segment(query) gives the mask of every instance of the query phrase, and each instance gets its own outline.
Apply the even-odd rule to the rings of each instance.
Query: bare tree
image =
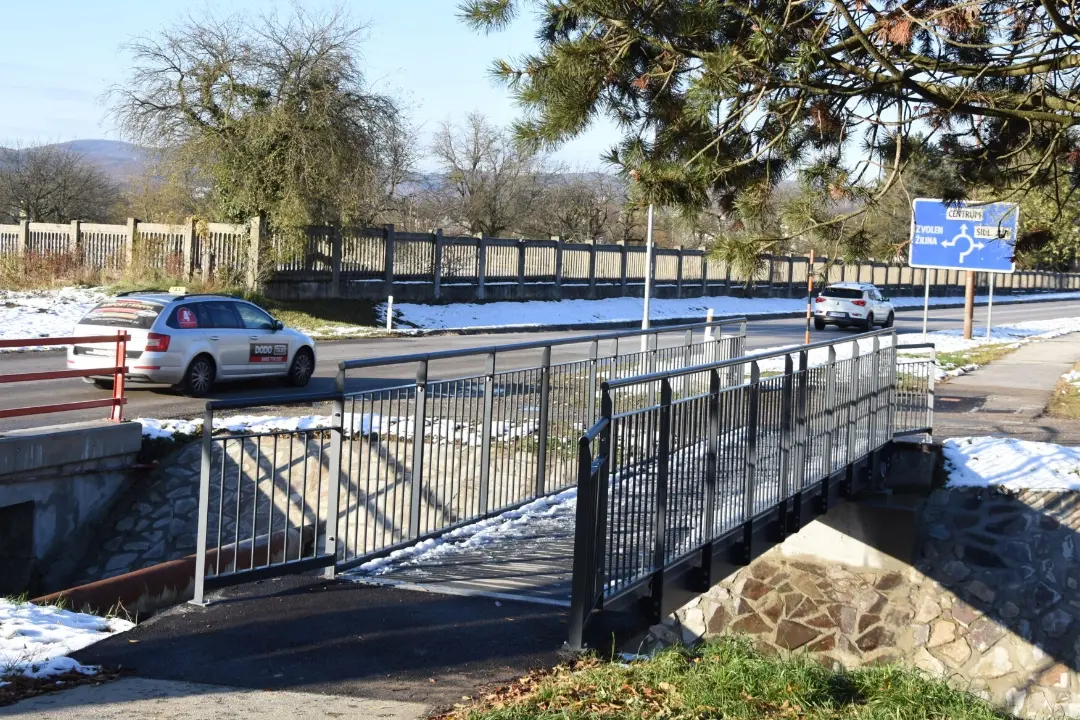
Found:
[[[340,10],[321,15],[296,6],[289,17],[233,15],[222,20],[212,14],[189,19],[153,38],[138,39],[129,46],[135,59],[129,79],[110,93],[116,117],[126,135],[148,146],[174,148],[208,180],[217,214],[237,219],[264,211],[279,228],[296,228],[312,222],[347,222],[372,211],[356,198],[377,189],[375,196],[385,196],[388,188],[395,188],[407,142],[402,140],[400,110],[391,97],[370,90],[358,60],[363,29]],[[398,165],[388,174],[386,165]]]
[[[557,235],[566,240],[579,241],[612,242],[616,237],[615,225],[625,200],[625,191],[620,181],[616,178],[598,173],[569,173],[555,177],[543,199],[543,211],[537,214],[534,221],[541,233]]]
[[[35,222],[67,222],[73,220],[104,221],[109,219],[119,197],[117,185],[103,172],[86,161],[81,154],[56,144],[34,147],[10,149],[0,149],[0,218],[12,223],[23,219]]]
[[[522,233],[540,207],[540,202],[550,186],[554,171],[544,154],[525,151],[517,147],[509,134],[493,125],[482,115],[474,113],[467,116],[466,122],[460,126],[444,123],[435,137],[432,152],[440,164],[445,175],[445,182],[435,190],[442,213],[458,230],[495,236],[508,231]]]

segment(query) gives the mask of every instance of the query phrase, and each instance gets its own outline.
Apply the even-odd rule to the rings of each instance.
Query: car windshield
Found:
[[[138,329],[147,329],[151,328],[163,309],[163,305],[155,302],[133,299],[117,299],[104,302],[95,307],[81,320],[80,324]]]
[[[862,299],[864,293],[861,289],[837,287],[828,287],[821,294],[826,297],[845,299]]]

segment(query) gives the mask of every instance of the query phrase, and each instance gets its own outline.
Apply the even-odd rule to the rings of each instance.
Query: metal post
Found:
[[[113,404],[110,415],[111,421],[122,422],[125,396],[125,383],[127,364],[126,344],[130,336],[122,331],[118,331],[115,352],[115,367],[120,368],[114,375],[113,392]]]
[[[826,464],[824,470],[827,478],[835,468],[833,456],[834,440],[837,428],[836,424],[837,420],[835,412],[836,398],[836,383],[835,378],[836,350],[834,345],[829,345],[828,350],[825,395],[825,414],[827,431],[825,441],[825,452]]]
[[[591,424],[597,420],[596,406],[598,375],[598,340],[593,340],[590,344],[588,377],[587,382],[588,396],[587,401],[588,423]]]
[[[653,278],[653,260],[654,256],[653,239],[653,205],[649,204],[647,215],[647,228],[645,270],[644,301],[642,330],[648,330],[650,326],[650,306]],[[643,335],[641,351],[646,352],[646,337]]]
[[[206,606],[205,593],[206,549],[208,530],[209,498],[212,457],[213,406],[208,402],[204,410],[201,456],[196,560],[193,604]]]
[[[489,498],[492,426],[494,392],[494,379],[496,359],[496,354],[492,352],[487,355],[483,403],[483,420],[481,446],[480,489],[479,505],[482,514],[488,513],[489,508],[488,504]]]
[[[441,300],[442,276],[442,259],[444,248],[444,239],[443,228],[438,228],[435,233],[433,240],[433,288],[434,300]]]
[[[326,523],[324,554],[337,557],[338,551],[339,510],[342,460],[345,433],[344,424],[344,409],[345,403],[344,394],[345,372],[340,368],[334,383],[339,396],[333,400],[332,408],[329,467],[328,474]],[[335,574],[335,565],[329,565],[323,572],[323,578],[332,579]],[[347,550],[342,543],[341,551]]]
[[[872,340],[871,373],[871,381],[869,389],[870,419],[868,437],[868,450],[871,451],[876,449],[880,433],[880,343],[879,336],[875,335]]]
[[[987,314],[986,339],[990,340],[992,333],[992,313],[994,293],[996,273],[989,273],[989,300]]]
[[[667,500],[670,468],[671,436],[672,392],[668,378],[663,378],[660,383],[660,399],[657,478],[653,525],[654,545],[652,563],[654,570],[651,581],[650,596],[653,622],[659,622],[662,616],[664,580],[664,568],[666,564],[666,540]]]
[[[707,409],[706,459],[704,496],[704,519],[702,541],[709,542],[714,538],[716,533],[715,508],[716,488],[718,473],[720,432],[720,395],[721,385],[719,372],[714,369],[709,372],[709,399]],[[704,571],[710,572],[707,566]]]
[[[796,471],[794,476],[797,481],[796,493],[805,489],[809,458],[808,445],[807,412],[809,389],[808,351],[802,349],[799,353],[798,372],[795,382],[795,416],[793,466]]]
[[[849,466],[855,461],[855,448],[856,408],[859,401],[860,375],[860,348],[858,340],[853,340],[852,345],[852,374],[849,386],[849,401],[847,405],[846,421],[847,425],[846,432],[846,462]]]
[[[784,354],[784,372],[782,388],[779,447],[780,457],[780,502],[786,501],[790,495],[792,432],[792,417],[794,389],[793,385],[794,377],[793,362],[791,354]]]
[[[426,411],[426,386],[428,378],[428,360],[421,360],[418,364],[416,380],[413,433],[413,453],[411,473],[411,490],[410,505],[409,538],[414,539],[418,538],[420,533],[420,520],[421,498],[423,494],[425,419]]]
[[[542,349],[540,387],[538,441],[538,451],[535,496],[540,497],[544,495],[546,483],[546,460],[547,453],[550,386],[551,348],[547,346]]]
[[[744,521],[749,521],[753,519],[755,512],[755,490],[758,440],[757,434],[760,398],[760,370],[757,360],[750,363],[750,381],[747,414],[746,447],[746,453],[744,477],[745,488],[744,507]]]
[[[930,272],[928,269],[924,269],[925,290],[924,293],[924,305],[922,329],[922,333],[925,337],[927,333],[928,325],[928,312],[930,293]]]
[[[936,362],[937,354],[936,347],[932,347],[930,354],[930,365],[928,371],[928,426],[930,430],[927,435],[932,439],[933,435],[936,381]]]
[[[595,602],[594,574],[592,564],[596,539],[595,527],[596,517],[596,490],[592,475],[591,442],[584,436],[579,440],[578,453],[578,471],[574,553],[571,585],[571,605],[569,615],[569,645],[571,650],[584,650],[584,628]]]

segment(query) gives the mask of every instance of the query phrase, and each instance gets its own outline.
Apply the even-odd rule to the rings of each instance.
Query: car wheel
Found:
[[[315,361],[313,353],[309,348],[303,347],[298,350],[290,367],[286,380],[288,384],[294,387],[304,387],[308,385],[315,368]]]
[[[894,313],[890,312],[883,326],[883,327],[888,328],[893,327],[894,323]]]
[[[817,331],[822,331],[826,328],[826,324],[824,320],[819,319],[815,318],[814,321],[814,326]]]
[[[215,367],[213,359],[206,355],[198,355],[189,365],[178,387],[185,396],[197,398],[206,396],[213,386],[215,375]]]
[[[114,386],[114,381],[105,379],[92,379],[91,381],[94,386],[99,389],[106,390],[112,390]]]
[[[869,331],[873,330],[874,324],[874,320],[873,313],[868,313],[868,314],[863,323],[861,329],[865,331]]]

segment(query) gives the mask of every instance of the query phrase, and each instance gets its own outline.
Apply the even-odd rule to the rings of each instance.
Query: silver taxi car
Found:
[[[170,384],[189,397],[205,397],[217,381],[269,377],[279,377],[292,386],[307,386],[315,369],[315,342],[303,333],[284,327],[281,322],[253,303],[226,295],[149,292],[128,292],[95,306],[75,327],[74,336],[111,335],[122,329],[132,336],[126,347],[127,381]],[[70,369],[110,368],[115,362],[115,344],[85,344],[69,347],[67,362]],[[112,387],[112,375],[102,375],[88,380],[101,388]]]

